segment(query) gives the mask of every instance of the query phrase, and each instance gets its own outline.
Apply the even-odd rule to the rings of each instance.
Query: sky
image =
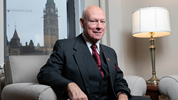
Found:
[[[9,42],[13,36],[15,30],[15,28],[17,32],[20,39],[21,44],[24,46],[26,43],[26,41],[29,45],[30,40],[33,40],[34,45],[35,45],[36,47],[39,42],[40,46],[44,46],[43,33],[43,11],[45,7],[47,0],[6,0],[6,10],[12,10],[8,12],[8,11],[6,12],[7,18],[6,17],[7,27],[7,38]],[[56,7],[58,10],[58,17],[59,35],[59,39],[67,38],[67,21],[66,4],[66,0],[54,0],[55,5],[56,3]],[[16,11],[13,11],[14,10]],[[18,11],[19,10],[21,11]],[[33,12],[30,12],[31,11]]]

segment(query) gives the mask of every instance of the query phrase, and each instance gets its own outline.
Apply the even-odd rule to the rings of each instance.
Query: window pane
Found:
[[[7,8],[6,15],[7,15],[6,19],[7,41],[7,56],[10,55],[39,55],[48,54],[52,53],[52,50],[55,42],[59,39],[65,39],[72,36],[75,36],[75,32],[71,29],[75,30],[75,20],[74,1],[72,0],[67,1],[65,0],[6,0],[6,10]],[[74,20],[71,19],[73,18]]]

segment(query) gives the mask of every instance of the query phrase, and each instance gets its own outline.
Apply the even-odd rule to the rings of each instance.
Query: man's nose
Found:
[[[101,29],[102,25],[102,24],[99,20],[97,24],[97,29]]]

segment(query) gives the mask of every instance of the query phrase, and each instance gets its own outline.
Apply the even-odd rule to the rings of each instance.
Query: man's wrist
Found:
[[[120,92],[117,94],[118,98],[120,94],[123,94],[128,95],[124,92]]]
[[[128,100],[128,95],[124,92],[119,92],[118,95],[118,100]]]

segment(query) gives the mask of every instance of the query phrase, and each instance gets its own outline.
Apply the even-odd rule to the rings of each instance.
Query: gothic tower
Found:
[[[20,47],[22,46],[20,42],[20,39],[17,33],[16,29],[15,29],[13,37],[12,37],[10,42],[9,45],[9,55],[20,55],[21,52]]]
[[[54,0],[47,0],[47,2],[45,6],[44,13],[44,46],[46,49],[48,51],[52,49],[55,43],[58,38],[59,33],[58,32],[58,11],[56,7],[55,6]]]

